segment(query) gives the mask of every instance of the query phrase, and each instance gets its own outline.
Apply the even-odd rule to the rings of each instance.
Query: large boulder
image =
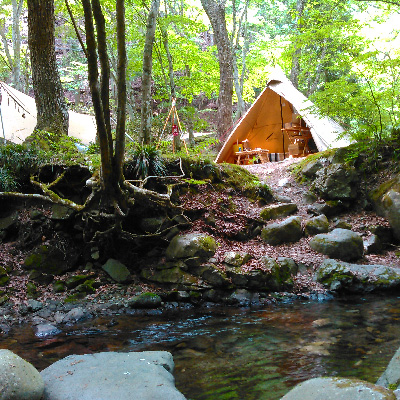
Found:
[[[213,256],[217,248],[217,244],[214,238],[205,234],[199,233],[190,233],[192,234],[187,234],[175,236],[170,243],[166,251],[167,258],[171,260],[184,259],[198,257],[205,260]]]
[[[293,216],[295,217],[290,217],[280,223],[276,223],[270,224],[264,227],[261,233],[261,237],[264,242],[271,245],[277,245],[290,242],[296,242],[300,240],[302,236],[301,217]]]
[[[400,241],[400,174],[393,179],[389,181],[385,182],[376,189],[370,193],[370,197],[378,213],[379,214],[387,218],[391,226],[392,226],[394,235],[397,240]]]
[[[281,203],[279,204],[274,205],[264,208],[260,213],[260,217],[264,220],[272,220],[288,216],[294,214],[298,211],[298,208],[296,204],[292,203]]]
[[[316,273],[316,279],[326,287],[331,290],[355,293],[387,290],[396,288],[400,286],[400,272],[394,268],[382,265],[368,265],[352,264],[331,259],[326,259],[320,266]]]
[[[305,229],[305,235],[308,236],[312,236],[317,234],[326,233],[329,231],[329,222],[326,216],[322,214],[307,221],[306,220],[304,231]]]
[[[314,184],[315,191],[323,198],[327,200],[348,200],[356,198],[357,194],[357,188],[358,176],[354,167],[345,166],[344,164],[332,164],[321,169],[316,173],[316,177]]]
[[[41,372],[45,385],[43,400],[124,400],[128,399],[147,400],[161,399],[166,400],[184,400],[185,398],[175,387],[173,373],[174,365],[171,353],[162,351],[135,352],[125,353],[107,352],[94,354],[78,355],[69,356],[53,364]]]
[[[321,161],[322,160],[316,159],[318,160],[313,160],[306,163],[304,167],[302,168],[301,173],[305,176],[309,178],[314,178],[316,173],[321,169],[322,169],[324,165],[323,164]]]
[[[363,241],[360,235],[347,229],[338,228],[327,234],[317,234],[309,243],[310,247],[314,250],[327,256],[345,261],[348,261],[360,259],[363,255],[364,250]]]
[[[355,379],[332,377],[320,377],[316,378],[310,379],[295,386],[291,391],[281,398],[281,400],[396,400],[396,398],[392,391],[372,384],[368,382]]]
[[[395,387],[399,390],[400,382],[400,347],[394,355],[390,361],[386,369],[376,382],[377,385],[387,388],[391,387]]]
[[[1,349],[0,352],[0,400],[40,400],[42,397],[44,389],[44,382],[38,371],[29,363],[9,350]]]

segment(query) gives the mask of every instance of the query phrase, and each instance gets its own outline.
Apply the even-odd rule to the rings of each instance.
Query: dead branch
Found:
[[[185,175],[182,165],[182,160],[180,157],[179,162],[179,164],[181,172],[181,175],[177,176],[174,175],[170,176],[149,176],[142,180],[127,180],[124,182],[133,183],[140,183],[138,184],[140,185],[135,187],[143,188],[150,178],[151,179],[156,179],[162,181],[162,180],[173,179],[180,179],[184,177]]]

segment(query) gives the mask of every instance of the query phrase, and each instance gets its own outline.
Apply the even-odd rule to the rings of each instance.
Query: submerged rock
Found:
[[[112,352],[69,356],[51,365],[40,373],[45,383],[45,388],[43,400],[106,400],[113,399],[117,400],[134,399],[148,400],[152,399],[175,400],[185,400],[184,396],[175,388],[173,374],[174,364],[171,353],[161,351],[120,353]]]
[[[291,391],[281,398],[281,400],[396,400],[396,398],[392,391],[372,384],[368,382],[355,379],[332,377],[320,377],[316,378],[310,379],[295,386]]]
[[[398,270],[394,268],[382,265],[365,265],[353,264],[327,259],[322,264],[316,273],[317,281],[321,283],[330,290],[351,292],[352,293],[368,292],[392,289],[400,286],[400,274]]]
[[[2,349],[0,352],[0,387],[1,385],[0,398],[3,400],[38,400],[42,398],[44,387],[44,382],[38,371],[29,363],[9,350]]]

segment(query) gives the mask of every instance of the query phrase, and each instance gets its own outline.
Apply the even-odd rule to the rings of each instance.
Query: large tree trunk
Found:
[[[156,27],[156,20],[159,10],[160,4],[160,0],[153,0],[152,2],[151,9],[148,16],[145,42],[143,56],[142,89],[141,123],[140,136],[140,141],[144,144],[149,144],[151,140],[152,112],[151,101],[152,100],[151,93],[152,58],[152,53]]]
[[[56,63],[54,24],[54,0],[28,0],[28,22],[29,44],[31,59],[32,75],[36,106],[37,110],[37,124],[35,129],[47,131],[58,134],[68,134],[68,111]]]
[[[232,121],[232,106],[233,84],[233,64],[231,43],[229,39],[225,18],[225,2],[214,0],[201,0],[202,5],[210,21],[214,35],[214,41],[217,47],[219,63],[220,77],[220,84],[218,102],[218,111],[217,132],[220,137],[230,128]]]

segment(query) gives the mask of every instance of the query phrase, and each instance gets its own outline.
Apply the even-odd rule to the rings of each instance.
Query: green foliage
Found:
[[[58,163],[67,165],[80,164],[85,164],[85,155],[78,149],[77,145],[82,146],[80,139],[65,135],[57,135],[49,132],[36,130],[30,137],[29,141],[33,147],[41,150],[52,163]]]
[[[0,167],[0,191],[5,192],[7,192],[16,191],[19,185],[18,184],[15,177],[6,168]]]
[[[126,164],[126,168],[127,172],[133,174],[136,178],[141,180],[149,176],[161,176],[165,175],[166,170],[164,161],[160,154],[160,153],[154,145],[143,145],[138,144],[134,145],[128,146],[127,152],[127,156],[128,160]]]

